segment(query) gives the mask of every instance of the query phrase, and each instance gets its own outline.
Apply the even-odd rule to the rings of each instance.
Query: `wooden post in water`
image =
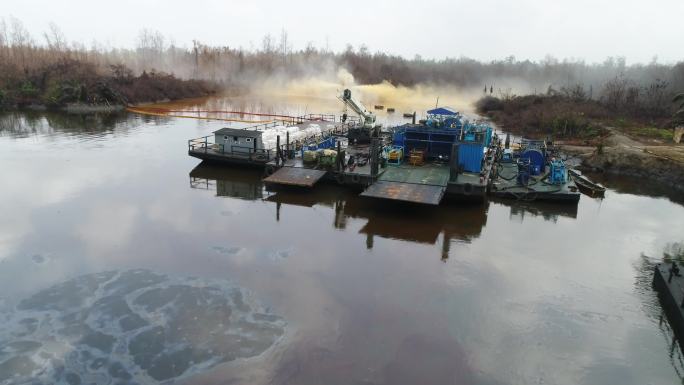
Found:
[[[281,136],[277,135],[276,140],[276,167],[279,167],[280,155],[280,137]]]
[[[449,164],[450,164],[450,181],[455,182],[457,178],[459,165],[458,159],[459,155],[459,143],[453,143],[452,145]]]
[[[341,144],[339,140],[337,142],[337,146],[336,165],[337,171],[340,172],[342,171],[342,166],[343,158],[341,158]]]
[[[286,157],[287,159],[291,159],[290,152],[290,146],[289,131],[287,131],[286,134]]]

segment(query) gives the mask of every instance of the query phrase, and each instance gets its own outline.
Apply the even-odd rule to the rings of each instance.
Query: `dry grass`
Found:
[[[612,127],[630,136],[645,139],[656,139],[662,141],[672,141],[672,131],[668,126],[670,119],[666,116],[656,118],[627,113],[609,108],[601,102],[596,100],[579,100],[560,95],[526,95],[503,100],[488,97],[489,101],[482,99],[477,104],[478,112],[489,116],[506,130],[529,137],[536,137],[540,138],[550,136],[560,139],[573,140],[586,144],[595,144],[601,141],[608,133],[607,127]]]

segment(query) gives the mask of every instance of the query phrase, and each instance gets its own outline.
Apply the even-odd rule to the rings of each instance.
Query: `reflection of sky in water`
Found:
[[[14,311],[3,317],[0,337],[0,383],[82,383],[109,384],[115,381],[150,383],[184,377],[223,362],[259,355],[283,335],[284,323],[281,318],[261,309],[244,291],[217,280],[209,281],[194,278],[178,279],[144,270],[131,270],[120,272],[106,272],[82,276],[43,290],[20,302]]]
[[[195,275],[207,280],[227,278],[254,293],[287,321],[293,337],[256,360],[228,366],[218,365],[199,376],[210,384],[250,378],[252,383],[410,383],[418,377],[429,383],[445,383],[459,377],[466,384],[518,384],[541,383],[572,384],[668,384],[678,381],[669,357],[669,342],[659,327],[657,299],[650,289],[640,255],[658,256],[669,243],[682,240],[684,208],[665,199],[609,191],[603,202],[583,197],[575,210],[497,201],[478,206],[453,205],[422,211],[389,208],[355,198],[353,192],[341,192],[332,186],[317,186],[313,194],[274,194],[261,189],[259,174],[198,175],[210,182],[208,191],[190,187],[188,173],[199,163],[186,155],[186,139],[205,135],[224,124],[183,119],[169,120],[134,117],[108,123],[85,124],[83,129],[43,128],[19,135],[0,133],[0,172],[8,181],[0,191],[0,304],[4,315],[35,292],[84,274],[142,268],[177,276]]]

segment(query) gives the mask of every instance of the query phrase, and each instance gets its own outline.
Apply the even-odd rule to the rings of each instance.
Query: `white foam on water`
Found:
[[[40,292],[24,300],[2,317],[6,322],[0,323],[0,384],[47,383],[62,383],[77,375],[83,383],[108,384],[120,381],[149,384],[186,378],[220,363],[260,355],[285,333],[285,322],[254,299],[252,294],[223,280],[171,277],[146,270],[130,270],[119,272],[107,272],[78,277]]]

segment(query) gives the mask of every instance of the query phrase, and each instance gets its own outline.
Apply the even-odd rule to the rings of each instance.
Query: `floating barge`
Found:
[[[658,263],[655,267],[653,282],[653,287],[657,293],[662,306],[669,320],[673,330],[680,339],[684,337],[684,277],[677,266],[673,271],[673,263]]]
[[[499,197],[529,200],[544,200],[577,202],[580,196],[562,163],[548,162],[546,148],[537,148],[535,143],[529,142],[520,154],[504,153],[498,137],[488,124],[469,121],[452,109],[442,107],[427,111],[427,119],[383,130],[374,123],[374,116],[359,106],[363,120],[350,119],[344,114],[339,120],[333,115],[311,115],[244,128],[223,128],[210,135],[188,141],[188,154],[205,161],[242,167],[248,166],[264,168],[264,184],[271,187],[282,186],[301,188],[312,188],[322,180],[357,189],[363,197],[438,206],[444,198],[481,201],[489,194]],[[343,102],[360,104],[352,99],[349,91],[345,90]]]

